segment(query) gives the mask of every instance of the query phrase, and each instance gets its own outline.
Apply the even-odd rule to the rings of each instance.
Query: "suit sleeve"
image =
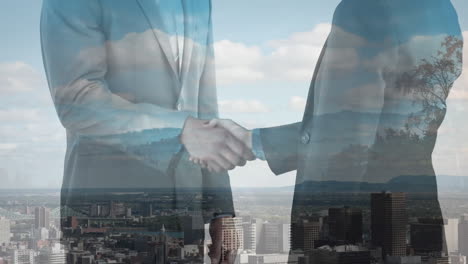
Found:
[[[300,135],[300,131],[302,124],[301,122],[287,125],[260,129],[261,141],[266,159],[272,172],[278,175],[297,169],[298,153],[298,146]]]
[[[79,137],[93,137],[112,136],[131,133],[146,130],[154,130],[152,141],[165,141],[172,139],[174,144],[178,144],[178,140],[173,140],[180,132],[186,119],[192,113],[173,110],[146,103],[133,103],[113,93],[106,80],[107,67],[106,46],[106,37],[101,25],[101,11],[100,1],[90,0],[71,1],[53,0],[44,0],[41,19],[41,39],[43,59],[51,95],[61,122],[68,131]],[[121,145],[132,141],[114,141]],[[168,128],[172,133],[167,133]]]
[[[203,214],[205,223],[209,223],[214,218],[222,216],[235,216],[235,212],[233,202],[229,176],[226,172],[218,173],[211,173],[207,170],[203,170],[203,197],[204,201],[203,206]],[[210,119],[218,117],[218,106],[215,75],[215,66],[213,40],[211,12],[211,2],[210,0],[209,27],[209,34],[207,40],[207,50],[205,63],[199,86],[199,117],[203,119]]]
[[[206,52],[205,63],[202,74],[200,79],[199,88],[199,95],[198,99],[199,107],[199,117],[203,119],[212,119],[218,117],[218,104],[216,83],[215,64],[214,43],[213,36],[211,12],[211,1],[210,3],[209,19],[208,32],[208,36],[206,46]]]

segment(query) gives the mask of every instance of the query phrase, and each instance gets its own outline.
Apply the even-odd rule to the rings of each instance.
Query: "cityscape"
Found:
[[[441,196],[441,204],[451,204],[443,219],[432,218],[431,207],[426,194],[382,191],[367,193],[317,193],[313,195],[318,201],[306,211],[307,217],[291,224],[289,216],[291,191],[287,188],[245,189],[234,190],[234,198],[237,214],[232,221],[223,221],[223,234],[225,250],[237,250],[236,263],[243,264],[278,263],[351,263],[355,264],[380,263],[440,263],[465,264],[468,253],[468,209],[465,205],[466,198],[464,194]],[[201,256],[206,256],[211,241],[205,224],[205,230],[196,228],[198,219],[190,209],[175,211],[167,208],[167,196],[142,191],[114,192],[110,195],[96,195],[92,204],[87,202],[73,208],[60,206],[59,190],[28,190],[17,191],[3,190],[0,196],[0,264],[22,264],[71,263],[75,264],[134,263],[170,263],[175,260],[179,263],[198,263]],[[206,238],[204,242],[199,235],[204,233]]]

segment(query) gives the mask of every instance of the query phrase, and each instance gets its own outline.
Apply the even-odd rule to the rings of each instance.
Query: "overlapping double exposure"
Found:
[[[317,209],[328,204],[315,193],[328,192],[341,196],[343,192],[357,195],[361,209],[357,222],[352,221],[354,212],[344,208],[339,217],[328,214],[329,228],[343,229],[338,237],[333,235],[337,230],[330,229],[324,240],[332,238],[326,245],[362,241],[362,231],[358,230],[362,224],[362,210],[370,214],[365,225],[367,236],[367,246],[348,254],[357,263],[370,263],[365,258],[401,264],[407,256],[419,256],[419,262],[447,257],[443,244],[443,218],[437,198],[437,185],[431,156],[437,136],[437,131],[444,118],[447,107],[446,100],[454,83],[461,73],[463,41],[456,14],[449,1],[342,1],[335,11],[332,28],[320,57],[310,89],[303,121],[296,124],[262,130],[263,147],[266,153],[266,158],[275,173],[298,169],[292,212],[292,251],[307,252],[304,260],[313,263],[325,263],[326,256],[321,256],[313,241],[320,241],[322,233],[319,229],[322,224]],[[303,234],[304,230],[312,230],[315,223],[317,231],[310,238]],[[377,247],[382,251],[376,254],[368,249]],[[351,239],[353,231],[360,233],[357,238]],[[407,226],[411,226],[411,236],[408,240]],[[380,190],[384,193],[368,194]],[[351,206],[345,203],[340,206]]]
[[[126,234],[119,237],[113,247],[136,251],[135,256],[127,258],[133,263],[160,263],[183,258],[184,243],[195,246],[195,252],[186,261],[203,262],[203,248],[204,224],[220,214],[234,216],[231,192],[227,173],[210,173],[191,163],[179,140],[184,123],[189,116],[209,119],[217,116],[216,90],[214,77],[211,23],[211,5],[209,1],[162,1],[140,0],[136,1],[44,1],[41,23],[41,35],[44,61],[52,97],[62,124],[67,130],[67,150],[61,200],[64,207],[71,209],[64,215],[71,218],[63,221],[65,242],[69,248],[74,241],[80,242],[81,238],[90,243],[87,236],[76,235],[76,224],[96,216],[96,221],[87,222],[84,234],[112,232]],[[146,218],[136,222],[131,218],[109,223],[104,219],[116,217],[114,200],[125,201],[125,208],[136,210]],[[167,247],[157,238],[164,226],[168,231],[179,233],[178,240]],[[119,193],[138,192],[124,199]],[[165,250],[156,252],[157,245],[162,245]],[[141,243],[143,248],[138,248],[137,243]]]
[[[206,0],[43,0],[37,30],[41,54],[36,54],[44,69],[43,94],[52,99],[49,104],[55,111],[50,118],[64,131],[59,157],[50,158],[46,148],[33,158],[44,167],[54,164],[64,169],[60,190],[0,190],[0,263],[68,263],[72,264],[135,263],[234,263],[238,264],[283,263],[309,264],[440,263],[464,264],[468,255],[468,214],[465,178],[439,175],[434,153],[441,148],[446,161],[455,156],[459,172],[465,168],[466,141],[460,132],[466,125],[448,118],[451,109],[464,110],[466,78],[463,74],[466,27],[466,5],[455,0],[346,0],[315,3],[271,1],[224,3]],[[10,73],[29,67],[19,62],[10,70],[0,61],[0,92],[20,87],[29,80]],[[16,150],[8,136],[6,141],[0,140],[0,158],[6,148]],[[12,171],[13,164],[0,160],[1,176]],[[455,107],[450,99],[456,87],[457,98],[463,98]],[[452,139],[440,138],[447,131],[458,134]],[[20,152],[9,151],[13,161],[19,159]],[[15,126],[0,124],[6,131]],[[17,136],[27,143],[17,127]],[[1,106],[0,121],[6,116]],[[301,32],[306,28],[315,28],[313,32]],[[24,171],[36,169],[24,164]],[[328,21],[324,10],[330,6]]]

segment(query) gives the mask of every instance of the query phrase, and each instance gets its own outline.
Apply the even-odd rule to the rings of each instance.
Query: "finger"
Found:
[[[235,168],[237,166],[243,166],[246,164],[246,160],[236,153],[229,148],[225,148],[221,153],[221,154],[224,158],[226,160],[232,165],[232,168],[229,169],[231,169]]]
[[[245,129],[241,126],[235,122],[229,119],[218,119],[216,122],[217,126],[220,127],[221,127],[229,131],[235,136],[240,138],[241,136],[242,138],[242,134]]]
[[[247,160],[250,161],[252,161],[256,159],[257,158],[253,152],[251,152],[253,151],[247,148],[246,152],[245,152],[243,157]]]
[[[208,169],[208,162],[204,160],[200,160],[199,163],[200,161],[200,165],[201,167],[206,169],[207,167]]]
[[[242,127],[230,119],[214,119],[210,121],[210,125],[212,125],[212,127],[218,127],[226,129],[234,135],[238,135],[239,133],[238,129]]]
[[[208,165],[206,161],[202,159],[198,158],[191,157],[190,160],[195,164],[205,169],[208,168]]]
[[[211,161],[207,161],[207,167],[208,171],[212,173],[217,172],[219,173],[220,172],[224,170],[222,166],[218,164],[215,160],[209,160]]]
[[[189,158],[189,162],[190,161],[195,164],[198,165],[200,165],[201,161],[200,159],[192,156],[190,156]]]
[[[219,125],[220,120],[215,118],[215,119],[210,120],[206,125],[206,127],[214,128],[215,127]]]
[[[234,166],[228,159],[224,157],[223,152],[229,151],[226,149],[223,150],[221,150],[219,154],[213,157],[213,159],[221,168],[222,169],[215,172],[217,172],[226,171],[235,168],[235,164]]]
[[[254,160],[255,158],[254,154],[252,152],[242,141],[237,138],[233,136],[231,136],[226,139],[226,143],[230,149],[243,159],[246,160]]]

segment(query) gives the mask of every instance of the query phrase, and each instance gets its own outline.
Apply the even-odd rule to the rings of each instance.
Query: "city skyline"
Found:
[[[277,192],[270,192],[263,202],[258,205],[243,202],[244,206],[234,220],[226,219],[224,236],[237,239],[232,241],[231,247],[239,247],[239,264],[254,264],[262,258],[266,263],[275,262],[286,263],[297,258],[300,264],[311,259],[337,258],[334,263],[340,264],[347,259],[359,260],[359,263],[375,263],[380,260],[397,261],[417,261],[413,263],[427,263],[431,259],[445,262],[450,258],[453,264],[465,264],[466,240],[462,239],[468,231],[468,211],[457,212],[458,216],[449,216],[442,222],[418,213],[433,209],[425,208],[424,198],[413,198],[414,194],[381,192],[362,194],[363,201],[357,203],[349,202],[352,196],[354,201],[356,194],[329,194],[328,198],[324,196],[324,203],[310,208],[310,220],[300,225],[290,225],[289,218],[276,220],[272,214],[262,216],[259,212],[279,207],[267,197],[279,196]],[[50,259],[75,261],[94,260],[101,258],[112,259],[135,259],[151,256],[160,258],[165,251],[168,258],[182,256],[188,261],[202,251],[189,232],[178,233],[178,226],[171,224],[175,212],[165,211],[159,201],[163,196],[148,193],[147,200],[136,201],[130,196],[123,194],[119,197],[102,195],[95,197],[95,201],[92,205],[85,201],[81,210],[84,215],[72,216],[77,213],[61,209],[62,213],[71,215],[58,215],[45,201],[54,201],[53,197],[44,193],[37,193],[35,198],[44,202],[37,205],[26,203],[27,199],[23,197],[5,199],[0,199],[0,207],[4,207],[10,201],[15,201],[9,206],[17,215],[36,214],[31,218],[19,218],[14,221],[6,220],[0,214],[0,241],[8,242],[5,238],[6,232],[13,243],[0,245],[4,250],[0,257],[7,260],[13,258],[35,259],[41,264]],[[378,230],[392,230],[407,239],[400,241],[398,256],[385,256],[380,249],[376,248],[371,235]],[[148,235],[155,237],[147,245],[139,243],[136,249],[130,250],[120,247],[114,251],[108,251],[107,247],[112,247],[111,239],[99,243],[97,237],[127,236],[121,243],[136,243]],[[404,226],[388,218],[376,217],[386,228],[372,227],[371,214],[376,210],[376,214],[388,215],[384,210],[399,211],[405,208],[412,213],[399,220],[406,222]],[[298,242],[291,242],[290,237],[293,232],[302,232],[303,243],[312,243],[306,252],[297,252],[288,258],[289,247],[296,247]],[[446,240],[451,242],[447,252],[440,255],[430,253],[439,251],[437,242],[427,238],[442,234],[442,228],[452,231],[446,233]],[[60,221],[70,243],[67,255],[57,243],[59,235],[57,227]],[[189,211],[185,211],[186,216],[181,217],[183,225],[192,225],[193,219]],[[363,233],[348,233],[347,223],[355,229],[360,224],[363,228]],[[41,212],[51,210],[50,219],[46,221]],[[242,196],[235,199],[251,199],[253,194],[247,192]],[[144,255],[149,248],[155,248],[155,255]],[[370,207],[369,201],[377,198],[376,203]],[[98,251],[88,250],[97,246],[102,248]],[[337,200],[333,203],[328,202],[333,196]],[[392,225],[399,225],[399,229],[393,230]],[[463,203],[457,203],[458,208],[463,208]],[[103,205],[99,210],[95,204]],[[152,203],[151,210],[145,209]],[[39,222],[39,228],[33,227]]]

